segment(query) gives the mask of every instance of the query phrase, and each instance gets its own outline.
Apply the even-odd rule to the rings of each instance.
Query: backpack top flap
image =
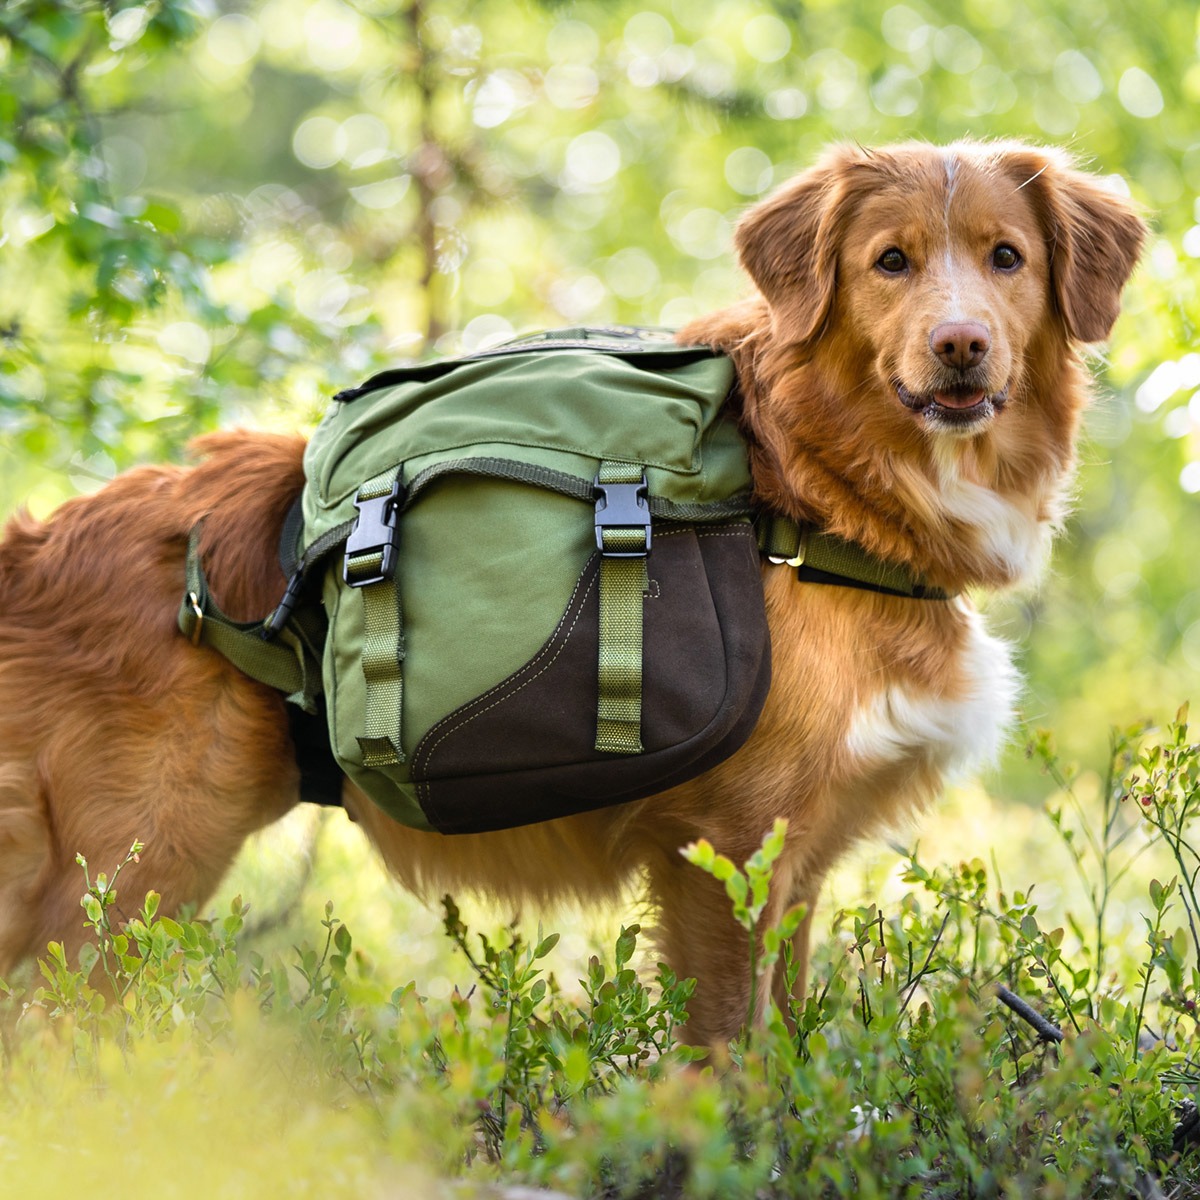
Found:
[[[585,339],[583,330],[568,330],[557,336],[519,342],[468,358],[388,371],[334,400],[311,440],[305,454],[304,537],[306,546],[357,515],[352,501],[363,482],[401,463],[406,491],[426,469],[465,460],[507,459],[574,477],[579,498],[589,499],[599,461],[630,461],[643,465],[657,514],[685,519],[712,519],[731,512],[730,499],[745,513],[751,484],[744,447],[734,421],[721,410],[735,382],[731,360],[704,348],[685,348],[655,338]]]

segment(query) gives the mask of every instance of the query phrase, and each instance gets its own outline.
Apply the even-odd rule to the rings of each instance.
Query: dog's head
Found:
[[[1066,153],[1013,143],[959,143],[943,148],[913,143],[875,151],[842,146],[748,213],[736,232],[741,261],[769,305],[774,345],[794,347],[800,355],[837,355],[827,365],[852,387],[852,405],[886,406],[890,424],[913,423],[934,436],[974,436],[1002,417],[1006,404],[1024,392],[1038,359],[1038,339],[1087,343],[1106,338],[1118,313],[1119,295],[1138,258],[1146,230],[1133,205],[1075,167]]]

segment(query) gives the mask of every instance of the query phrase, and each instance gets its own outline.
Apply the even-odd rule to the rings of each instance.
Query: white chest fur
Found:
[[[1046,562],[1054,530],[1061,517],[1061,503],[1051,496],[1049,486],[1036,487],[1019,496],[1008,496],[972,480],[964,469],[961,447],[943,439],[933,445],[939,483],[938,503],[948,517],[967,526],[981,552],[1003,569],[1011,582],[1031,582],[1039,576]],[[1038,509],[1044,504],[1051,510],[1050,520],[1038,520]]]
[[[846,747],[859,762],[873,767],[920,758],[944,772],[957,774],[976,769],[996,759],[1009,727],[1021,682],[1011,659],[1010,646],[987,632],[978,613],[962,605],[968,628],[957,671],[942,695],[918,690],[902,683],[893,683],[871,697],[853,717],[846,739]]]
[[[972,528],[983,553],[1001,565],[1012,580],[1031,580],[1039,575],[1047,559],[1052,533],[1051,524],[1037,520],[1035,515],[989,489],[968,481],[957,478],[943,487],[943,501],[949,513]]]

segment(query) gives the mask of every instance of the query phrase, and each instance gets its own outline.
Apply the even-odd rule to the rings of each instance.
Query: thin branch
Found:
[[[930,964],[937,949],[950,918],[950,912],[947,911],[922,966],[909,986],[900,1010],[900,1015],[903,1015],[917,988],[924,976],[929,973]]]

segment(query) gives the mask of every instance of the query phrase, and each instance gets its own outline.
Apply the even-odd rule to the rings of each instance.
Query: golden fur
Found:
[[[1014,584],[1036,572],[1047,536],[1061,515],[1088,380],[1075,346],[1107,336],[1145,233],[1135,210],[1057,153],[1015,144],[957,144],[944,149],[912,144],[874,152],[841,147],[750,212],[737,230],[738,253],[759,291],[752,299],[690,325],[680,336],[726,349],[736,362],[758,496],[765,505],[853,539],[950,590]],[[198,466],[137,468],[93,496],[68,502],[46,523],[15,517],[0,548],[0,971],[59,937],[72,949],[82,940],[76,851],[98,866],[116,863],[136,837],[147,847],[122,883],[128,897],[156,887],[168,908],[209,896],[246,837],[297,803],[297,779],[282,699],[207,650],[193,648],[175,629],[187,531],[205,515],[204,557],[219,603],[236,617],[261,617],[283,589],[274,554],[283,515],[302,483],[300,439],[235,432],[201,439]],[[677,973],[697,977],[690,1036],[716,1044],[737,1032],[749,996],[746,947],[720,886],[681,859],[678,848],[702,835],[738,862],[755,849],[777,815],[791,822],[767,920],[798,899],[814,902],[827,869],[852,842],[934,797],[947,769],[996,747],[1014,685],[1004,646],[987,637],[966,600],[922,601],[796,581],[789,568],[763,568],[773,644],[774,683],[758,729],[735,757],[692,782],[644,801],[508,832],[450,838],[400,828],[348,786],[345,801],[401,881],[424,892],[473,887],[510,901],[612,897],[641,870],[659,914],[662,951]],[[991,349],[969,375],[941,362],[930,337],[947,322],[983,324]],[[995,248],[1002,243],[1021,254],[1016,269]]]

